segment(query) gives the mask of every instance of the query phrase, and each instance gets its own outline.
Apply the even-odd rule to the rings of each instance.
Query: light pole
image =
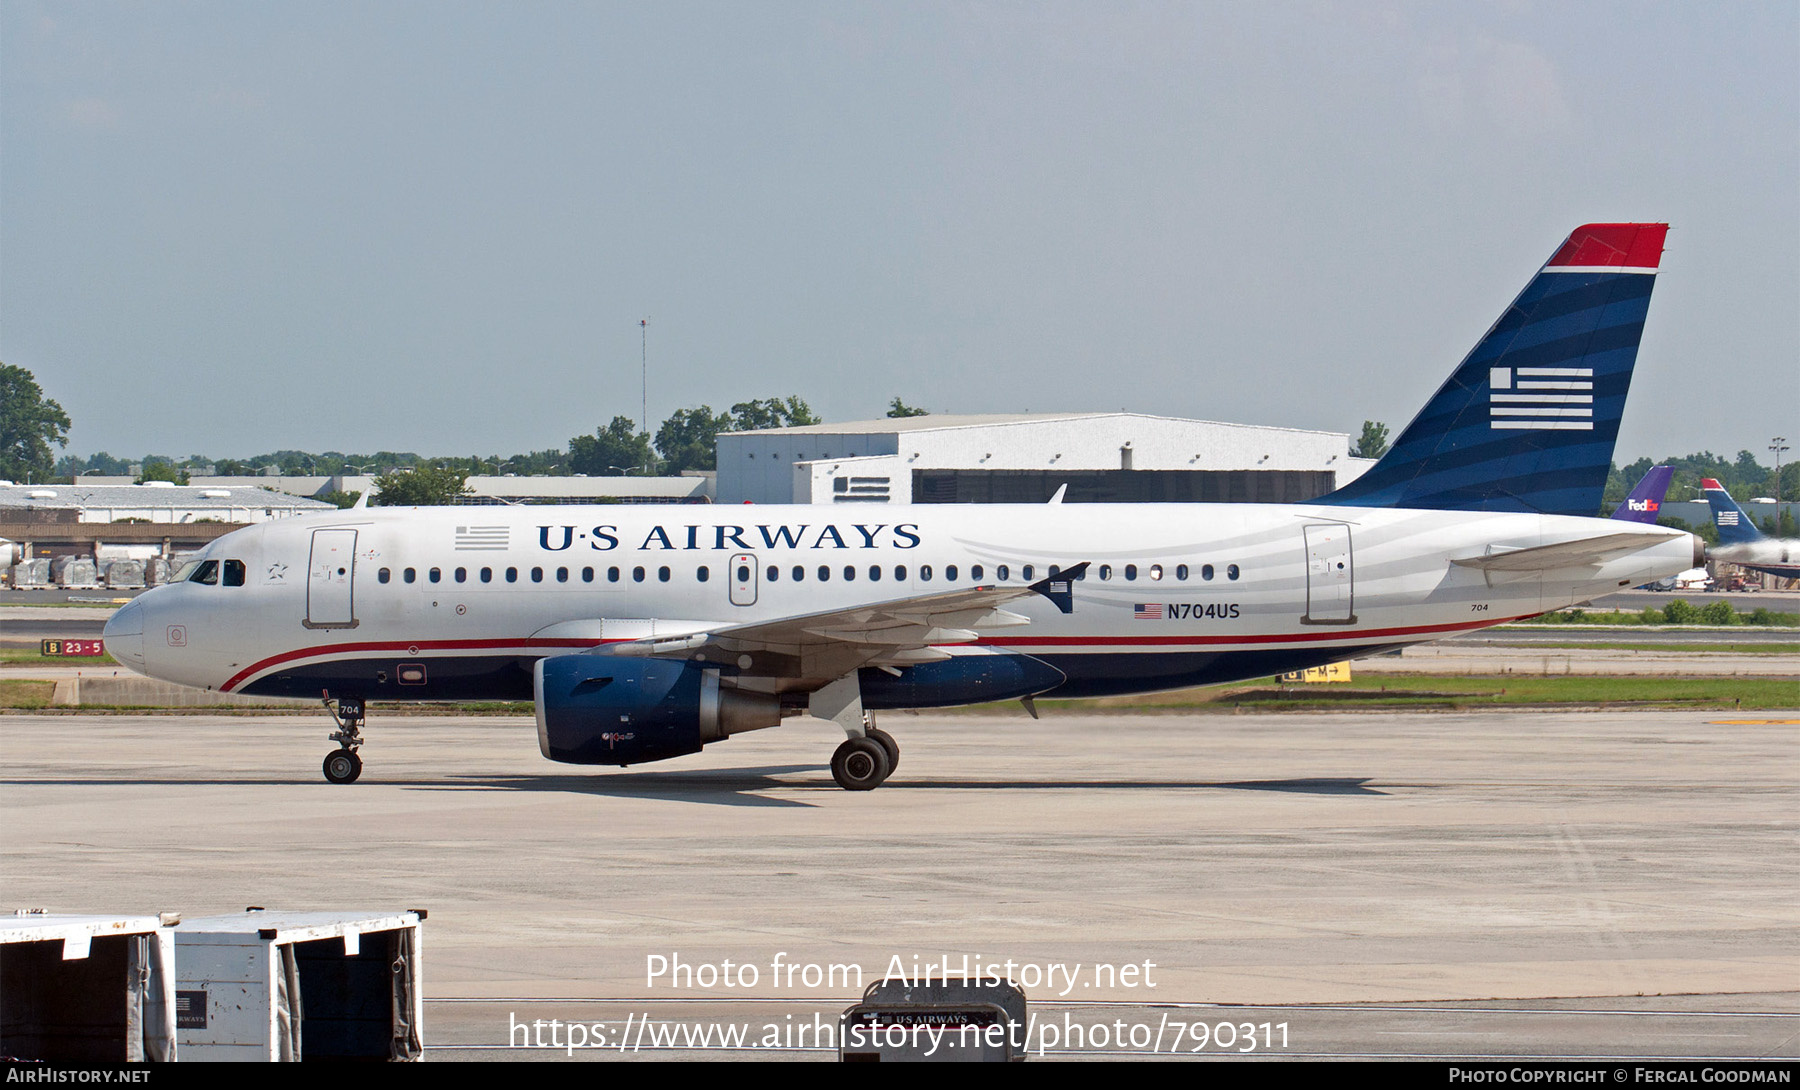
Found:
[[[1769,448],[1774,454],[1775,461],[1776,499],[1777,503],[1776,518],[1778,526],[1780,521],[1782,493],[1781,466],[1781,454],[1791,449],[1787,444],[1787,437],[1781,436],[1772,437]]]

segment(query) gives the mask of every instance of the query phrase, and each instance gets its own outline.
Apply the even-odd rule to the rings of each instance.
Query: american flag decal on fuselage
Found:
[[[1164,618],[1164,606],[1158,602],[1148,604],[1134,604],[1134,619],[1155,620],[1160,620]]]
[[[1490,367],[1490,428],[1505,429],[1593,430],[1593,369],[1586,367]]]
[[[505,551],[509,546],[509,529],[505,524],[491,526],[459,526],[455,528],[455,537],[454,550],[459,551]]]

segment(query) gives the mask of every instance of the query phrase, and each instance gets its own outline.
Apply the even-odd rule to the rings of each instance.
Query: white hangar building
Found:
[[[717,501],[723,503],[1045,503],[1064,484],[1067,502],[1297,502],[1323,495],[1360,475],[1374,462],[1351,456],[1347,434],[1169,418],[1131,413],[1048,413],[1000,415],[932,415],[721,434],[717,439]]]

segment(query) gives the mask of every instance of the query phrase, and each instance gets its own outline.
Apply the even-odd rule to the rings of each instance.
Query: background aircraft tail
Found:
[[[1706,478],[1701,482],[1705,497],[1708,503],[1721,546],[1744,544],[1762,540],[1765,536],[1717,479]]]
[[[1595,516],[1598,512],[1668,226],[1664,224],[1589,224],[1574,231],[1397,439],[1390,450],[1363,476],[1315,502],[1320,504]]]
[[[1613,519],[1654,525],[1660,515],[1660,508],[1673,475],[1673,467],[1664,465],[1651,468],[1612,514]]]

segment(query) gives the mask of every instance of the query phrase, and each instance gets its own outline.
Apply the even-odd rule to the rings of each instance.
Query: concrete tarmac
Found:
[[[1289,1022],[1291,1055],[1795,1056],[1800,1013],[1800,864],[1792,848],[1800,816],[1800,714],[1502,712],[1445,714],[1069,715],[1044,719],[884,715],[904,751],[899,771],[874,793],[837,790],[824,765],[839,736],[830,725],[801,719],[667,763],[623,770],[554,765],[539,756],[530,719],[388,718],[374,710],[361,783],[332,787],[318,775],[329,726],[322,716],[1,716],[0,871],[9,906],[71,911],[219,913],[254,905],[299,909],[425,909],[426,1039],[434,1059],[563,1052],[508,1049],[515,1019],[726,1023],[782,1026],[841,1008],[883,973],[1006,964],[1046,1016],[1154,1023],[1199,1004],[1265,1005],[1268,1009],[1199,1012],[1208,1022]],[[822,1056],[827,1052],[747,1048],[695,1054]]]

